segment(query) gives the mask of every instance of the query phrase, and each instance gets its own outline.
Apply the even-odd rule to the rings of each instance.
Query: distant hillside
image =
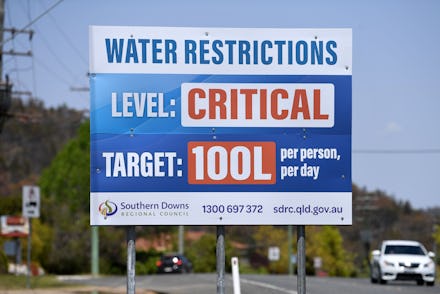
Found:
[[[422,210],[414,209],[409,202],[397,200],[383,192],[379,190],[375,191],[368,191],[353,184],[353,226],[339,227],[344,239],[346,249],[357,253],[356,262],[360,265],[367,260],[370,250],[377,249],[381,241],[387,239],[412,239],[420,241],[426,246],[428,250],[435,250],[433,235],[435,225],[440,223],[440,208],[434,208],[427,210]]]
[[[8,196],[12,193],[16,194],[21,188],[19,183],[33,182],[39,175],[43,168],[47,167],[53,158],[63,145],[70,139],[74,137],[80,124],[85,119],[84,112],[69,108],[65,105],[54,108],[46,108],[42,101],[33,99],[25,102],[20,99],[13,99],[11,107],[8,114],[9,118],[6,121],[0,133],[0,197],[4,196]]]

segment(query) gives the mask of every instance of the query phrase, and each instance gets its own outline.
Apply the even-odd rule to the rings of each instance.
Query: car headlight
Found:
[[[388,260],[383,260],[383,264],[386,266],[394,267],[394,263],[392,262],[386,261]]]
[[[434,262],[432,260],[427,263],[425,264],[424,265],[425,268],[432,267],[434,266]]]

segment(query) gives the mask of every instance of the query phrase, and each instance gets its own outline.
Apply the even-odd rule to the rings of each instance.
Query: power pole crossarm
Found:
[[[90,90],[90,88],[85,86],[83,87],[79,86],[81,87],[70,87],[71,92],[72,91],[79,92],[89,92]]]
[[[2,51],[1,53],[2,55],[6,55],[23,56],[27,56],[31,57],[32,56],[32,52],[31,51],[23,52],[17,52],[11,49],[12,50],[6,51]]]
[[[34,33],[34,31],[32,30],[19,29],[13,28],[3,28],[2,31],[5,32],[11,33],[12,35],[19,34],[28,34],[29,36],[29,40],[32,40]]]

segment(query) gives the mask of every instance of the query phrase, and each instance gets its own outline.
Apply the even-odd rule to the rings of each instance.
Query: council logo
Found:
[[[113,215],[117,212],[118,208],[117,206],[114,202],[107,200],[106,201],[101,203],[98,208],[100,215],[101,213],[104,217],[104,219],[108,219],[106,218]]]

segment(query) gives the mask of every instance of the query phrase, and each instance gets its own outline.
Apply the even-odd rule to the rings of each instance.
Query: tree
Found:
[[[338,229],[332,226],[325,226],[321,227],[308,227],[306,242],[306,254],[309,260],[319,256],[322,260],[322,269],[331,276],[348,276],[352,275],[354,271],[353,260],[353,256],[344,249],[342,237]]]
[[[79,128],[77,137],[68,142],[60,152],[56,156],[48,168],[44,170],[40,182],[42,192],[44,199],[57,206],[65,203],[69,204],[68,210],[71,213],[89,214],[90,165],[89,144],[89,123],[88,121]],[[49,210],[45,215],[49,220],[53,214]]]
[[[42,101],[35,99],[30,99],[25,102],[20,99],[12,99],[12,103],[10,112],[11,117],[6,122],[4,126],[3,132],[0,132],[0,197],[22,192],[20,182],[27,181],[25,182],[35,184],[42,170],[48,166],[56,154],[66,143],[69,140],[75,136],[78,128],[85,119],[84,112],[69,108],[65,104],[56,108],[45,108]]]
[[[85,121],[80,127],[76,137],[69,141],[56,156],[48,168],[44,170],[39,182],[42,196],[41,215],[41,221],[52,229],[44,234],[46,246],[44,252],[40,252],[40,262],[47,271],[60,274],[86,273],[90,271],[90,238],[91,234],[89,209],[90,181],[90,154],[89,131],[89,121]],[[106,227],[100,230],[100,258],[101,272],[119,274],[125,271],[125,231],[115,227]],[[35,234],[41,234],[38,230]]]
[[[45,240],[49,245],[41,262],[48,271],[67,274],[82,272],[88,272],[90,267],[89,257],[90,247],[89,200],[89,122],[85,122],[79,129],[77,137],[68,142],[56,156],[48,168],[44,170],[40,180],[40,185],[42,193],[41,220],[52,227],[52,235]]]
[[[196,272],[216,272],[216,236],[210,233],[206,233],[198,240],[193,242],[187,246],[186,255],[193,265],[193,270]],[[233,254],[232,248],[229,242],[226,239],[225,246],[226,268],[230,268],[230,258]]]
[[[278,247],[280,250],[280,259],[277,261],[272,261],[268,262],[268,268],[269,272],[274,273],[284,273],[288,272],[288,268],[289,256],[287,256],[288,248],[287,237],[287,233],[285,229],[281,227],[269,226],[259,226],[254,236],[256,251],[260,256],[267,258],[268,254],[269,247]]]
[[[440,248],[440,225],[436,225],[434,226],[434,230],[433,237],[435,242],[435,246],[436,248]],[[440,257],[439,259],[438,253],[435,257],[436,261],[437,266],[439,263]]]

